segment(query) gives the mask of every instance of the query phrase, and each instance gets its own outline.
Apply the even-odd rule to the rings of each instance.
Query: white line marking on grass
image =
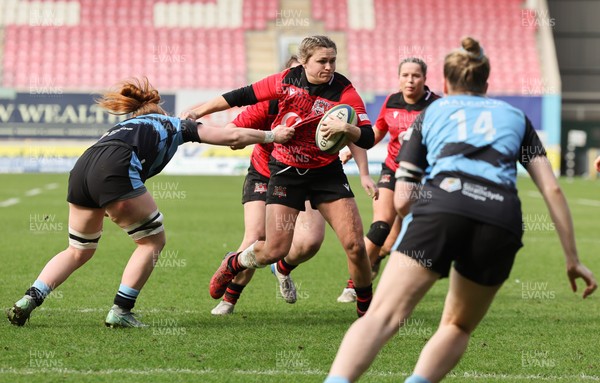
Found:
[[[578,199],[577,198],[576,203],[583,205],[589,206],[600,207],[600,201],[594,200],[582,199]]]
[[[528,191],[523,194],[529,197],[536,198],[541,198],[541,194],[538,192],[532,191]]]
[[[44,188],[48,190],[53,190],[58,188],[59,184],[57,183],[51,183],[44,186]]]
[[[33,196],[38,195],[42,193],[42,189],[38,188],[35,188],[25,192],[25,196]]]
[[[104,312],[109,310],[109,306],[101,308],[84,308],[74,309],[55,307],[57,308],[42,307],[36,310],[38,311],[59,312],[74,312],[85,313]],[[169,309],[161,309],[154,308],[150,309],[143,309],[137,310],[141,314],[172,313],[174,312]],[[200,310],[178,310],[177,313],[186,314],[199,314],[205,312]]]
[[[576,199],[571,202],[581,205],[587,206],[600,207],[600,201],[596,200],[582,199]],[[533,198],[542,198],[541,194],[539,192],[529,191],[522,194],[526,196]],[[570,202],[572,201],[567,201]]]
[[[6,207],[14,205],[20,202],[20,199],[18,198],[10,198],[10,199],[3,201],[0,202],[0,207]]]
[[[527,234],[526,239],[529,242],[542,242],[547,243],[548,241],[548,237],[536,236]],[[583,238],[583,237],[577,239],[577,243],[589,243],[600,244],[600,238]]]
[[[600,376],[584,375],[586,374],[576,375],[554,376],[533,375],[507,374],[483,373],[474,372],[454,373],[447,374],[447,377],[466,378],[479,379],[483,380],[492,379],[496,379],[512,381],[567,381],[580,380],[595,381],[600,381]]]
[[[6,207],[14,205],[20,202],[20,198],[11,198],[9,199],[4,201],[0,201],[0,207]],[[41,194],[43,192],[42,188],[35,188],[25,192],[25,196],[33,196]],[[52,183],[45,185],[43,188],[47,190],[53,190],[58,188],[59,184],[57,183]]]
[[[171,369],[167,368],[143,369],[115,369],[93,370],[78,370],[62,368],[43,369],[21,368],[1,368],[0,374],[36,375],[53,373],[63,375],[84,375],[88,376],[109,375],[117,374],[120,375],[144,375],[148,376],[155,375],[175,374],[194,375],[203,375],[221,373],[229,375],[262,376],[287,376],[291,375],[310,376],[319,376],[326,377],[327,371],[321,370],[296,370],[292,369],[278,370],[225,370],[205,369],[201,370],[189,369]],[[449,378],[469,378],[477,380],[481,380],[496,379],[512,381],[570,381],[577,380],[596,381],[600,381],[600,376],[584,375],[553,376],[509,374],[480,373],[472,371],[471,372],[455,373],[451,373],[446,376]],[[367,372],[364,376],[379,377],[407,377],[411,372],[381,372]]]

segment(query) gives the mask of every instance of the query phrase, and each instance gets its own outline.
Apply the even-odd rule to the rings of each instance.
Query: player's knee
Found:
[[[285,257],[285,253],[277,252],[278,253],[271,252],[267,253],[264,259],[264,263],[262,260],[261,262],[262,264],[267,265],[277,262]]]
[[[344,248],[349,259],[351,261],[354,263],[359,263],[364,259],[368,259],[363,238],[357,238],[351,240],[344,243]]]
[[[383,305],[378,306],[372,303],[364,316],[371,324],[373,329],[379,334],[386,336],[386,337],[395,334],[404,323],[406,317]]]
[[[274,242],[269,242],[267,241],[264,248],[265,260],[264,264],[274,263],[284,258],[288,253],[291,247],[291,244],[280,243]]]
[[[366,236],[373,244],[380,247],[384,245],[386,239],[389,234],[391,229],[390,225],[386,222],[382,221],[377,221],[372,223],[368,232]]]
[[[391,254],[391,248],[393,244],[393,243],[391,244],[384,244],[381,248],[378,254],[379,257],[384,258]]]
[[[145,246],[151,250],[154,257],[158,260],[166,244],[166,238],[163,231],[157,234],[145,237],[136,241],[138,246]]]
[[[260,235],[249,234],[245,234],[242,240],[242,248],[245,248],[249,246],[249,245],[258,241],[265,241],[265,237],[264,235],[260,236]]]
[[[469,335],[476,329],[476,324],[472,324],[467,321],[463,321],[457,318],[448,319],[443,317],[440,324],[440,328],[452,329],[452,331],[457,332],[461,332],[465,334]]]
[[[124,231],[136,242],[150,242],[153,246],[162,248],[166,243],[166,238],[164,234],[163,216],[157,209],[147,217],[133,224],[123,228]]]
[[[302,254],[309,256],[312,256],[316,254],[320,249],[322,242],[310,242],[305,244],[302,250]]]
[[[70,246],[67,250],[67,253],[70,259],[71,264],[78,268],[82,266],[90,260],[93,256],[95,252],[94,250],[82,250],[76,249]]]

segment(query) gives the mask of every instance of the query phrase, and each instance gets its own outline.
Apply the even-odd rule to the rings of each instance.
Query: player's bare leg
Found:
[[[414,308],[425,294],[438,279],[440,275],[422,267],[419,263],[401,253],[394,252],[391,256],[381,278],[371,306],[365,315],[354,323],[345,335],[329,373],[329,376],[341,377],[353,382],[369,367],[380,349],[398,330],[410,316]]]
[[[390,231],[382,247],[380,248],[379,253],[375,259],[370,258],[372,266],[373,276],[374,280],[376,278],[380,270],[381,263],[391,252],[393,246],[397,239],[401,229],[402,225],[402,220],[397,215]]]
[[[41,272],[37,279],[43,282],[54,289],[61,285],[72,273],[92,258],[96,248],[84,249],[76,247],[70,244],[68,248],[59,253],[48,262]],[[102,231],[105,209],[95,209],[83,207],[73,204],[69,204],[69,228],[73,231],[86,234],[99,233]]]
[[[318,206],[319,210],[336,234],[347,256],[349,272],[354,284],[357,297],[357,312],[359,316],[364,315],[370,304],[372,297],[371,268],[369,260],[365,250],[363,235],[362,223],[355,200],[352,198],[343,198],[335,201],[322,203]]]
[[[445,303],[441,321],[438,330],[429,340],[423,349],[414,370],[414,374],[424,377],[432,383],[438,382],[457,364],[467,347],[471,334],[486,314],[495,296],[501,285],[493,286],[483,286],[469,280],[462,276],[452,268],[450,275],[450,284]]]
[[[95,209],[69,204],[69,235],[76,235],[79,240],[72,240],[67,248],[54,256],[45,266],[34,283],[20,300],[16,302],[12,308],[7,311],[8,320],[14,325],[23,326],[29,318],[32,311],[37,307],[41,305],[50,292],[58,287],[76,270],[93,257],[101,234],[105,209]]]
[[[276,262],[284,258],[289,252],[291,247],[296,219],[299,213],[299,210],[279,204],[268,204],[266,208],[266,237],[265,241],[258,241],[240,253],[229,253],[211,279],[209,291],[212,297],[216,299],[222,297],[226,290],[227,286],[239,272],[247,268],[261,268]]]
[[[259,240],[264,240],[265,236],[265,202],[258,200],[256,201],[249,201],[244,204],[244,237],[237,251],[242,251],[255,242]],[[211,310],[211,314],[216,315],[227,315],[233,313],[235,306],[243,291],[253,277],[255,269],[246,269],[239,273],[235,277],[228,285],[222,300]]]
[[[379,188],[379,198],[373,201],[373,222],[370,227],[368,232],[364,237],[365,248],[371,265],[373,270],[378,270],[378,257],[381,249],[389,235],[393,223],[397,215],[393,207],[393,198],[394,192],[386,188]],[[355,282],[352,278],[349,278],[345,287],[341,294],[336,301],[346,303],[348,303],[356,301]],[[374,279],[377,272],[374,272],[370,278]]]
[[[299,264],[305,262],[314,256],[319,250],[324,239],[325,225],[325,220],[319,211],[311,208],[310,202],[305,202],[305,211],[300,212],[296,221],[292,245],[289,254],[275,264],[271,265],[272,272],[277,277],[281,296],[289,303],[293,303],[297,300],[296,287],[290,275],[290,274]]]
[[[131,312],[135,304],[138,295],[150,276],[166,242],[166,238],[162,221],[163,217],[150,193],[146,192],[140,196],[125,200],[113,202],[106,206],[106,210],[111,220],[120,226],[133,239],[137,246],[130,258],[124,270],[119,288],[115,298],[113,307],[109,312],[105,321],[106,325],[112,327],[145,327],[145,325],[138,321]]]

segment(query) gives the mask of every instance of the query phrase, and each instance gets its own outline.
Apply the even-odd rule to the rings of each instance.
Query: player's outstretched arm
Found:
[[[264,133],[269,134],[273,133],[274,137],[273,139],[275,143],[284,143],[291,139],[293,136],[295,132],[295,128],[294,127],[290,127],[283,125],[279,125],[275,127],[269,132]]]
[[[546,204],[556,228],[563,250],[566,261],[567,272],[573,291],[577,291],[576,279],[581,278],[586,282],[586,288],[583,294],[584,299],[597,289],[597,283],[591,271],[581,263],[578,257],[575,239],[574,230],[571,214],[565,197],[554,174],[548,159],[544,156],[539,156],[527,164],[527,170],[543,196]]]
[[[294,136],[295,129],[283,126],[279,126],[270,131],[265,131],[233,127],[229,126],[223,127],[215,127],[198,124],[198,132],[201,142],[211,144],[218,145],[239,147],[259,143],[269,143],[273,142],[280,143],[285,143]]]
[[[187,110],[182,112],[179,117],[183,119],[189,119],[196,120],[206,115],[216,112],[225,110],[231,108],[223,96],[218,96],[207,102],[193,106],[193,107]]]

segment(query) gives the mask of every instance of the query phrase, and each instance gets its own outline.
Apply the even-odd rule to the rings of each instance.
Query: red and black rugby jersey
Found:
[[[234,119],[232,123],[237,126],[247,128],[262,130],[270,130],[273,122],[277,116],[278,108],[278,100],[271,100],[269,101],[263,101],[248,107]],[[268,166],[269,159],[274,146],[271,142],[268,144],[256,144],[251,155],[251,161],[255,169],[262,175],[266,177],[270,177],[270,172]]]
[[[388,146],[388,153],[384,163],[392,170],[396,171],[398,167],[396,159],[401,146],[401,139],[404,133],[408,129],[415,119],[427,106],[440,97],[432,92],[425,85],[425,93],[421,99],[415,104],[410,104],[405,101],[401,92],[392,94],[387,97],[381,109],[375,124],[375,128],[381,131],[389,132],[390,136],[390,140]]]
[[[370,127],[371,123],[368,117],[362,100],[349,80],[342,75],[336,72],[328,83],[316,85],[309,83],[303,67],[299,66],[270,76],[251,85],[222,95],[230,106],[239,106],[253,104],[259,101],[278,99],[278,113],[272,126],[281,125],[291,126],[295,125],[296,129],[294,137],[285,144],[274,144],[273,156],[279,161],[289,165],[301,168],[315,168],[325,166],[338,158],[338,154],[328,154],[321,151],[315,143],[315,136],[316,128],[323,114],[334,106],[340,104],[347,104],[353,107],[357,114],[359,127]]]

